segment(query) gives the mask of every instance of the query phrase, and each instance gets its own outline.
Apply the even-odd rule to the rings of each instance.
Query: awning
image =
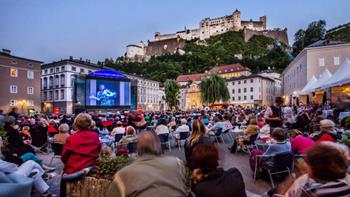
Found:
[[[331,78],[320,87],[323,89],[331,87],[338,86],[343,84],[350,83],[350,60],[348,59],[346,59],[340,66]]]
[[[310,88],[317,82],[317,78],[313,75],[311,79],[309,81],[304,87],[301,91],[300,93],[301,95],[308,94],[310,91],[311,93]]]
[[[320,89],[332,76],[332,75],[328,69],[326,68],[318,80],[311,86],[309,90],[311,91],[309,92],[312,92],[316,90],[316,89]]]

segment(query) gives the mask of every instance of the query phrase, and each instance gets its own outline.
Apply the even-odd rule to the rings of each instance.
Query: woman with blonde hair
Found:
[[[185,147],[185,154],[188,167],[192,169],[193,168],[193,164],[191,156],[192,155],[192,151],[196,145],[206,142],[214,142],[214,140],[207,135],[206,127],[205,126],[201,120],[197,119],[195,119],[192,124],[192,132],[190,137],[186,140]]]

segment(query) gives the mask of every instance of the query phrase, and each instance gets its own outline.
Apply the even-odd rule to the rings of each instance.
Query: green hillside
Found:
[[[228,32],[226,33],[212,37],[208,40],[206,45],[198,45],[195,40],[187,42],[184,49],[185,53],[184,55],[176,54],[165,54],[161,56],[151,58],[148,62],[138,63],[134,62],[124,63],[117,63],[121,61],[106,60],[104,64],[113,67],[119,70],[140,75],[163,82],[167,79],[176,79],[177,76],[181,74],[186,74],[201,73],[214,67],[234,63],[241,63],[241,64],[249,67],[254,73],[268,68],[269,66],[277,71],[282,71],[289,63],[288,55],[285,51],[285,46],[279,43],[276,43],[273,39],[262,36],[255,36],[248,42],[244,42],[242,32]],[[240,55],[243,59],[237,59]],[[120,60],[123,58],[119,58],[116,60]]]

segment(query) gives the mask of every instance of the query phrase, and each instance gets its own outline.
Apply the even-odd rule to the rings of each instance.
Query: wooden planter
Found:
[[[103,179],[97,179],[93,177],[86,177],[76,182],[67,182],[66,185],[66,196],[69,197],[103,197],[107,196],[106,193],[112,181],[111,180]]]

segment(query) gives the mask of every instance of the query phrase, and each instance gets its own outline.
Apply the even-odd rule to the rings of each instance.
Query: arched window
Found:
[[[60,81],[61,87],[64,87],[65,85],[65,75],[63,74],[61,74],[61,78]]]
[[[44,77],[43,84],[43,88],[46,89],[48,85],[47,82],[48,82],[46,77]]]
[[[50,76],[49,79],[49,88],[53,88],[54,80],[52,76]]]

